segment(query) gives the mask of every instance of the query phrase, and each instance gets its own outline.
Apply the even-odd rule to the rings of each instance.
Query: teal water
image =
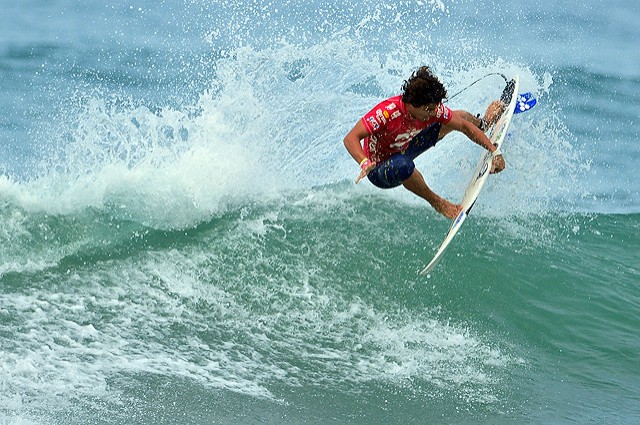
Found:
[[[635,2],[618,0],[604,9],[597,3],[411,2],[371,5],[360,2],[188,2],[138,4],[31,0],[8,5],[0,20],[0,276],[0,424],[634,424],[640,421],[640,188],[635,177],[638,158],[639,75]],[[379,191],[367,183],[353,185],[357,168],[342,146],[342,137],[373,104],[396,93],[411,69],[425,63],[432,65],[453,94],[489,72],[519,73],[523,90],[538,94],[537,108],[515,118],[504,146],[508,169],[489,179],[473,211],[441,263],[427,278],[418,275],[439,245],[450,223],[404,190]],[[453,136],[417,161],[429,184],[446,198],[460,199],[481,151],[462,137]],[[479,112],[501,91],[501,79],[486,78],[454,99],[451,106]]]
[[[343,184],[258,204],[243,205],[190,229],[165,231],[87,211],[70,219],[23,215],[21,235],[13,240],[14,247],[29,246],[31,260],[19,271],[3,272],[2,333],[5,412],[20,411],[45,423],[142,423],[410,423],[493,423],[634,422],[638,400],[637,340],[633,337],[637,326],[638,238],[638,215],[568,215],[470,221],[438,269],[424,280],[416,274],[438,245],[448,223],[417,204],[399,204],[379,195],[363,197]],[[352,219],[385,230],[373,233],[354,230]],[[25,214],[17,209],[4,208],[4,219]],[[405,219],[393,221],[401,206]]]

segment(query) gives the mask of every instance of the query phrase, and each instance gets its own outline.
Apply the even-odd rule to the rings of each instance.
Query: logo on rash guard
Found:
[[[396,143],[389,144],[391,148],[401,148],[410,142],[412,138],[420,132],[420,130],[413,130],[407,133],[402,133],[396,136],[395,141]]]
[[[372,127],[374,131],[379,129],[379,127],[380,127],[378,122],[375,118],[371,116],[372,117],[368,117],[368,121]]]
[[[373,135],[369,137],[369,151],[374,154],[376,154],[377,148],[377,137]]]
[[[386,121],[385,113],[386,113],[388,117],[388,112],[382,113],[384,112],[380,109],[379,108],[376,112],[376,116],[381,123],[386,124],[387,120]]]

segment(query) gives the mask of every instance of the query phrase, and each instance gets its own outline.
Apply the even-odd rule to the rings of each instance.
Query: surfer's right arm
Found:
[[[376,163],[372,161],[366,156],[362,147],[361,141],[369,135],[361,119],[359,120],[354,127],[345,137],[343,141],[346,149],[358,164],[360,164],[361,170],[360,174],[355,182],[357,183],[368,174],[368,172],[375,168]]]
[[[491,173],[498,173],[505,169],[505,163],[504,159],[499,151],[491,142],[484,132],[471,122],[466,120],[460,112],[454,110],[451,121],[447,125],[449,131],[452,129],[463,133],[472,141],[492,153],[494,156]]]

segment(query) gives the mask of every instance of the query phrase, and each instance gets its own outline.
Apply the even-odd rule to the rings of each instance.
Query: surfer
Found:
[[[376,186],[383,189],[396,187],[402,184],[405,188],[429,202],[436,211],[448,218],[453,219],[461,212],[462,206],[450,202],[433,192],[426,183],[422,175],[415,167],[414,160],[453,130],[463,133],[471,140],[491,152],[494,159],[491,173],[497,173],[505,168],[504,158],[484,133],[501,115],[507,102],[496,100],[489,105],[483,118],[462,110],[452,110],[441,103],[448,96],[445,87],[427,66],[423,66],[413,73],[402,85],[402,94],[382,101],[360,119],[344,139],[344,145],[352,157],[360,164],[361,172],[357,179],[356,183],[366,176]]]

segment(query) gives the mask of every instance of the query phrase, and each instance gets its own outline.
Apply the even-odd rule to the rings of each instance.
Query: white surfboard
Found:
[[[420,275],[425,275],[431,271],[441,259],[445,251],[459,230],[472,208],[489,174],[492,164],[492,158],[490,152],[486,151],[481,157],[472,177],[471,181],[466,190],[461,203],[463,210],[453,221],[444,240],[433,258],[428,264],[420,273]],[[489,137],[490,141],[496,146],[500,148],[509,128],[510,123],[515,111],[518,94],[519,76],[514,77],[515,85],[510,102],[503,114],[493,127]]]

